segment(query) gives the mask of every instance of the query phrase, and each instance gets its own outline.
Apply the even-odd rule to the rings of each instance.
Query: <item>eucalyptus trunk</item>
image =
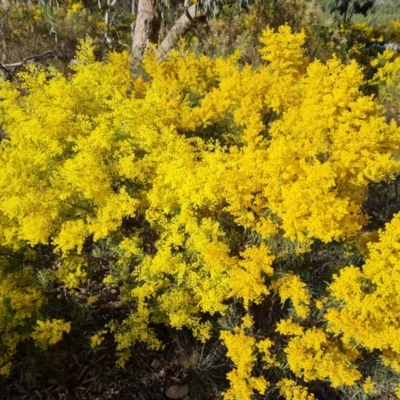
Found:
[[[156,54],[161,62],[165,58],[175,45],[179,38],[185,34],[189,30],[193,24],[197,23],[200,18],[204,17],[207,13],[210,6],[210,0],[206,0],[202,5],[202,7],[199,6],[199,3],[194,4],[185,10],[181,17],[177,19],[175,23],[157,49]]]
[[[132,65],[143,57],[145,50],[149,43],[157,43],[160,27],[160,22],[157,16],[157,0],[139,0],[138,5],[136,23],[134,31],[132,33],[132,40],[131,59]]]

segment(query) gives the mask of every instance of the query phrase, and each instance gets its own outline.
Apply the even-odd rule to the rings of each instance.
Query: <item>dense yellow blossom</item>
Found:
[[[238,265],[229,272],[229,278],[228,283],[232,288],[230,295],[239,298],[243,298],[243,303],[246,308],[248,307],[250,302],[259,303],[263,296],[267,295],[269,291],[264,281],[262,273],[269,275],[273,275],[273,270],[270,266],[274,258],[270,254],[270,252],[264,244],[259,247],[249,247],[242,253],[243,259],[239,261]]]
[[[400,398],[400,388],[399,385],[396,389],[396,392],[395,393],[398,398]]]
[[[306,288],[306,284],[301,281],[300,278],[289,271],[285,276],[279,279],[272,284],[272,288],[278,292],[282,302],[290,299],[297,314],[301,318],[306,318],[308,314],[309,310],[310,296]]]
[[[71,326],[70,322],[66,322],[62,320],[56,319],[43,321],[39,320],[38,319],[36,328],[31,336],[39,347],[46,349],[50,345],[52,345],[60,341],[64,332],[69,333]]]
[[[307,388],[299,385],[294,381],[290,379],[285,378],[278,382],[277,386],[279,387],[279,391],[282,396],[287,400],[315,400],[314,394],[308,394]]]
[[[377,392],[376,387],[375,389],[376,384],[377,383],[373,381],[371,377],[367,377],[363,385],[363,389],[364,393],[369,394],[376,394]]]
[[[276,329],[277,331],[278,332],[284,335],[292,335],[299,336],[303,334],[304,333],[304,329],[290,318],[291,319],[283,320],[279,321],[279,322]]]
[[[224,400],[233,400],[237,399],[250,400],[255,390],[263,395],[268,386],[267,381],[262,377],[256,377],[252,376],[252,372],[256,359],[256,354],[257,344],[255,338],[246,334],[245,331],[246,322],[240,327],[236,327],[233,332],[225,331],[221,332],[221,338],[228,350],[227,355],[235,365],[235,369],[228,373],[227,377],[230,382],[230,387],[228,391],[224,393]],[[270,344],[266,342],[258,346],[267,353]]]
[[[23,267],[22,269],[9,273],[6,272],[8,266],[1,263],[0,266],[0,329],[1,333],[0,346],[0,374],[8,374],[12,365],[10,361],[16,350],[18,345],[26,340],[30,337],[31,331],[30,326],[34,324],[40,315],[41,308],[47,302],[38,287],[34,271],[29,267]]]
[[[318,379],[330,379],[332,387],[337,387],[341,385],[354,385],[361,377],[360,373],[353,362],[353,354],[342,351],[335,341],[330,340],[326,334],[321,329],[313,328],[297,336],[290,339],[285,351],[291,371],[297,376],[302,378],[307,382]]]
[[[248,313],[239,326],[236,322],[219,335],[234,366],[227,376],[230,386],[223,398],[245,400],[268,389],[269,369],[283,367],[275,381],[285,399],[314,399],[303,384],[318,380],[330,380],[332,387],[362,385],[365,392],[373,393],[373,383],[356,366],[361,350],[381,352],[383,362],[399,371],[400,348],[398,318],[400,307],[398,274],[400,219],[397,215],[380,236],[380,242],[370,243],[363,268],[339,265],[327,293],[316,296],[305,265],[288,265],[285,261],[311,251],[315,243],[358,241],[363,249],[370,240],[360,233],[368,219],[363,213],[363,199],[369,183],[393,178],[399,171],[400,130],[394,122],[386,123],[381,106],[359,89],[364,83],[361,67],[354,61],[345,64],[335,57],[325,63],[308,60],[304,53],[305,32],[293,33],[287,25],[276,31],[267,28],[261,37],[263,62],[256,68],[239,64],[239,52],[226,59],[195,56],[182,46],[160,64],[150,50],[143,63],[148,80],[133,80],[128,65],[128,54],[110,54],[106,63],[96,61],[92,41],[82,41],[70,76],[63,76],[53,69],[30,66],[12,83],[0,79],[0,124],[5,133],[0,149],[0,235],[3,245],[18,250],[49,244],[56,260],[47,273],[71,290],[84,284],[91,269],[87,248],[107,240],[113,245],[113,262],[103,284],[121,288],[121,302],[129,302],[132,309],[122,322],[112,321],[90,339],[93,347],[100,344],[107,331],[115,336],[119,365],[126,363],[136,342],[144,342],[154,349],[163,347],[152,326],[160,323],[176,329],[187,328],[203,343],[215,333],[215,319],[228,319],[233,303],[238,313]],[[43,348],[58,341],[70,328],[69,323],[39,315],[44,301],[31,267],[12,270],[0,269],[1,316],[12,320],[1,339],[0,373],[9,373],[11,357],[19,343],[32,337]],[[254,308],[266,320],[254,322],[249,314]],[[15,334],[27,320],[34,327]],[[381,73],[383,77],[392,76],[398,65]],[[281,308],[282,318],[278,323],[271,314]],[[288,311],[287,299],[293,307]]]
[[[339,302],[340,306],[328,309],[325,316],[330,325],[330,331],[342,335],[343,342],[356,344],[372,351],[377,350],[381,352],[383,360],[386,364],[392,366],[396,371],[400,371],[398,360],[400,355],[400,329],[398,317],[400,310],[400,299],[399,294],[400,270],[399,266],[400,252],[399,238],[400,234],[400,214],[397,214],[379,235],[379,242],[372,242],[369,246],[369,256],[362,268],[350,266],[340,271],[329,288],[334,299]]]
[[[94,348],[98,347],[103,342],[104,338],[104,335],[108,332],[105,330],[101,330],[95,334],[91,337],[91,347]]]

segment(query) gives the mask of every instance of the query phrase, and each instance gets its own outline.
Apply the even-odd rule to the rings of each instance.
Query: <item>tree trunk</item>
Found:
[[[9,10],[9,1],[7,0],[0,0],[1,19],[0,24],[0,35],[1,47],[2,47],[0,55],[0,62],[4,63],[7,59],[7,40],[8,32]]]
[[[204,17],[207,13],[210,6],[211,0],[206,0],[200,8],[198,3],[194,4],[190,7],[186,9],[184,14],[176,21],[174,25],[170,30],[156,51],[156,55],[160,61],[164,60],[172,49],[180,37],[182,36],[189,30],[193,23],[196,23],[199,18]]]
[[[148,44],[157,42],[160,26],[160,22],[156,15],[156,0],[139,0],[138,5],[137,15],[135,28],[132,34],[132,38],[131,61],[132,65],[136,63],[136,61],[141,59]]]

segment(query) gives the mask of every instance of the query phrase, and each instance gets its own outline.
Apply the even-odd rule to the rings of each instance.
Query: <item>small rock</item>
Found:
[[[160,379],[161,378],[165,377],[166,373],[164,370],[160,370],[160,371],[156,373],[156,377],[157,375]]]
[[[185,385],[186,386],[173,385],[168,388],[165,393],[168,398],[173,399],[180,399],[184,397],[188,394],[189,391],[187,386]]]
[[[151,364],[151,367],[155,369],[158,369],[160,367],[160,363],[159,360],[155,359],[154,359]]]

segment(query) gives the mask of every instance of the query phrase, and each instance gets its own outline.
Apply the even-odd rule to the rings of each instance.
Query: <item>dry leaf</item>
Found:
[[[187,386],[185,385],[186,386],[173,385],[168,388],[165,393],[168,398],[173,399],[180,399],[187,395],[189,391]]]

